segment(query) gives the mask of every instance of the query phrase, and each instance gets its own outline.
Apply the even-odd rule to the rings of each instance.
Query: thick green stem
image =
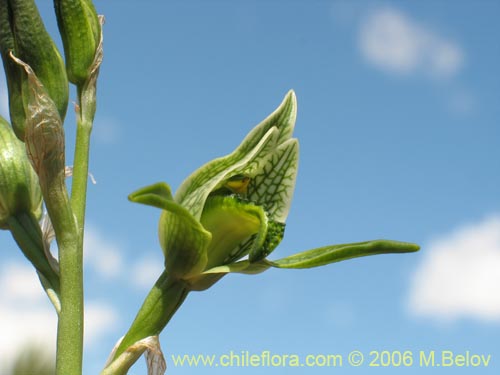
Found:
[[[146,349],[146,346],[130,348],[139,341],[151,336],[156,336],[160,334],[175,313],[182,304],[187,296],[189,292],[184,282],[170,278],[165,270],[155,284],[146,298],[143,304],[131,326],[119,345],[114,354],[113,361],[101,373],[101,375],[112,375],[126,374],[129,368],[133,365]]]
[[[83,323],[84,313],[83,298],[82,255],[77,236],[69,233],[61,238],[58,242],[60,255],[61,279],[61,297],[62,305],[58,323],[57,350],[57,375],[80,375],[82,371],[83,343]]]
[[[61,216],[56,221],[51,215],[58,243],[61,273],[61,295],[62,307],[58,325],[57,354],[57,375],[77,375],[82,373],[84,307],[83,274],[83,243],[85,216],[90,136],[92,125],[92,120],[86,121],[85,115],[78,118],[73,171],[71,205],[64,186],[65,198],[56,200],[60,203],[58,207],[48,208],[49,213],[54,212]]]
[[[56,375],[80,375],[82,371],[83,343],[83,263],[82,248],[79,242],[77,226],[70,203],[63,175],[62,178],[55,178],[46,186],[41,185],[49,215],[53,224],[59,251],[60,278],[61,292],[61,311],[59,315],[57,339],[57,354]]]
[[[81,119],[77,125],[77,131],[75,148],[73,172],[72,179],[71,202],[74,214],[77,221],[80,241],[83,243],[83,238],[85,219],[86,197],[87,192],[88,176],[89,155],[90,139],[92,124],[84,123]]]
[[[58,326],[57,353],[57,375],[80,375],[82,371],[83,341],[83,320],[84,316],[83,291],[83,251],[86,199],[88,176],[90,138],[96,106],[96,83],[100,62],[102,58],[102,35],[101,40],[90,76],[83,86],[78,85],[77,90],[79,102],[77,121],[77,132],[75,146],[71,199],[71,205],[68,199],[66,205],[59,208],[71,214],[72,222],[75,226],[73,231],[67,228],[61,232],[61,244],[56,230],[60,252],[61,282],[61,298],[63,305]]]

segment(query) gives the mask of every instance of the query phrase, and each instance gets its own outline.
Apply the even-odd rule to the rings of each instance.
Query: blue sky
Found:
[[[229,369],[174,367],[170,354],[222,354],[240,351],[309,354],[348,353],[356,349],[368,356],[371,350],[470,352],[493,356],[487,368],[369,368],[310,368],[307,373],[415,373],[458,374],[467,372],[497,374],[500,367],[500,196],[500,106],[500,60],[498,16],[500,3],[493,1],[159,1],[95,1],[99,13],[105,14],[105,56],[98,87],[98,110],[94,129],[90,170],[98,183],[89,187],[86,269],[87,331],[85,374],[98,373],[115,341],[124,333],[163,264],[157,237],[158,211],[126,202],[127,195],[139,187],[164,180],[174,189],[199,165],[231,151],[249,130],[273,111],[290,88],[296,91],[299,109],[295,134],[301,145],[299,174],[285,239],[272,256],[276,258],[321,245],[384,238],[411,241],[422,245],[420,253],[365,258],[305,271],[272,270],[257,276],[229,275],[207,292],[192,293],[160,338],[171,374],[232,373],[300,374],[304,370],[285,368],[233,368]],[[50,340],[56,319],[22,256],[6,231],[0,238],[0,331],[0,363],[6,363],[27,336],[31,341]],[[39,2],[49,30],[57,37],[51,2]],[[66,121],[68,161],[71,165],[74,121],[70,110]],[[3,76],[0,82],[0,111],[5,117],[7,101]],[[144,373],[142,361],[130,374]]]

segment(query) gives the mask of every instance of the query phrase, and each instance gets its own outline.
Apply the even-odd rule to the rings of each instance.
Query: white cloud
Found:
[[[385,71],[402,74],[406,74],[418,72],[425,72],[433,76],[448,77],[456,74],[463,65],[464,54],[459,45],[452,41],[444,38],[414,21],[398,10],[391,8],[383,8],[371,12],[362,23],[359,36],[359,45],[362,55],[368,62]]]
[[[97,341],[106,334],[113,331],[117,326],[119,319],[118,313],[114,307],[105,302],[99,302],[91,301],[85,305],[85,345],[89,345]]]
[[[435,240],[423,248],[425,253],[425,257],[413,277],[409,303],[411,311],[417,315],[430,317],[445,321],[452,321],[458,318],[467,317],[487,321],[500,321],[500,216],[492,216],[478,223],[464,226],[449,234]]]
[[[36,274],[32,267],[17,263],[12,262],[3,266],[0,281],[1,290],[0,291],[0,298],[4,301],[11,301],[15,300],[20,301],[24,301],[29,303],[33,302],[37,302],[43,299],[43,293]]]
[[[124,265],[122,254],[119,245],[106,238],[96,229],[90,226],[85,228],[84,252],[85,260],[88,266],[92,267],[101,276],[108,279],[116,278],[120,275],[123,269]]]
[[[27,264],[9,263],[3,265],[0,270],[0,373],[4,373],[21,351],[34,346],[43,349],[50,357],[55,355],[57,320],[56,313],[45,294],[32,267]],[[89,301],[86,305],[85,318],[85,344],[89,345],[96,342],[108,333],[115,329],[119,318],[118,314],[112,306],[104,302]]]
[[[150,289],[161,274],[163,272],[164,268],[162,257],[155,258],[151,257],[147,257],[137,261],[133,266],[132,271],[132,276],[130,280],[135,287],[142,289]]]
[[[0,371],[5,371],[5,367],[17,356],[22,349],[35,345],[45,349],[52,355],[55,351],[55,343],[57,322],[56,313],[45,297],[35,272],[31,266],[17,263],[11,263],[2,265],[0,281]]]

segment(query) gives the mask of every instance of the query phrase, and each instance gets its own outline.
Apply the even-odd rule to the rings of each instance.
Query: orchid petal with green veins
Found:
[[[277,109],[249,133],[237,149],[227,156],[216,159],[199,168],[184,181],[176,193],[175,200],[184,206],[199,220],[205,201],[209,194],[225,180],[237,174],[248,175],[252,177],[261,169],[270,156],[269,151],[275,149],[279,145],[287,141],[291,137],[295,123],[297,108],[295,93],[291,90]]]
[[[289,210],[295,186],[298,164],[299,147],[297,139],[290,139],[279,145],[275,151],[259,173],[251,180],[248,189],[248,199],[253,202],[263,205],[267,211],[271,219],[281,222],[286,220]]]

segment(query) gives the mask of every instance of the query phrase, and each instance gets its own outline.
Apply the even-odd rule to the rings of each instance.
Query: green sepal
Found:
[[[174,201],[172,197],[170,187],[165,183],[158,183],[143,188],[129,195],[129,200],[159,208],[163,210],[159,224],[159,237],[165,258],[165,266],[168,274],[172,277],[178,279],[188,278],[198,274],[204,270],[207,263],[207,250],[212,237],[211,233],[204,229],[202,225],[183,207]]]
[[[418,245],[411,243],[387,240],[375,240],[373,241],[345,244],[332,245],[301,252],[288,257],[273,261],[265,259],[255,262],[244,260],[230,264],[214,267],[203,272],[200,276],[200,278],[218,275],[219,278],[228,273],[236,273],[252,275],[261,273],[272,267],[277,268],[300,269],[312,268],[359,257],[382,254],[415,252],[421,248]]]
[[[400,253],[406,253],[418,251],[420,247],[416,244],[389,240],[375,240],[371,241],[355,243],[332,245],[318,248],[302,252],[274,261],[266,260],[266,263],[272,267],[279,268],[299,269],[312,268],[359,257],[381,254]]]
[[[192,173],[182,184],[176,193],[175,199],[189,210],[196,218],[200,217],[208,195],[215,189],[220,188],[226,180],[236,175],[246,175],[251,177],[257,174],[263,167],[276,147],[288,140],[292,135],[296,117],[297,104],[294,92],[290,91],[276,110],[250,132],[239,146],[229,155],[211,161]]]
[[[174,202],[173,199],[170,186],[163,182],[159,182],[142,188],[137,190],[129,195],[128,198],[131,202],[143,204],[162,209],[174,209],[179,206],[179,205]]]

